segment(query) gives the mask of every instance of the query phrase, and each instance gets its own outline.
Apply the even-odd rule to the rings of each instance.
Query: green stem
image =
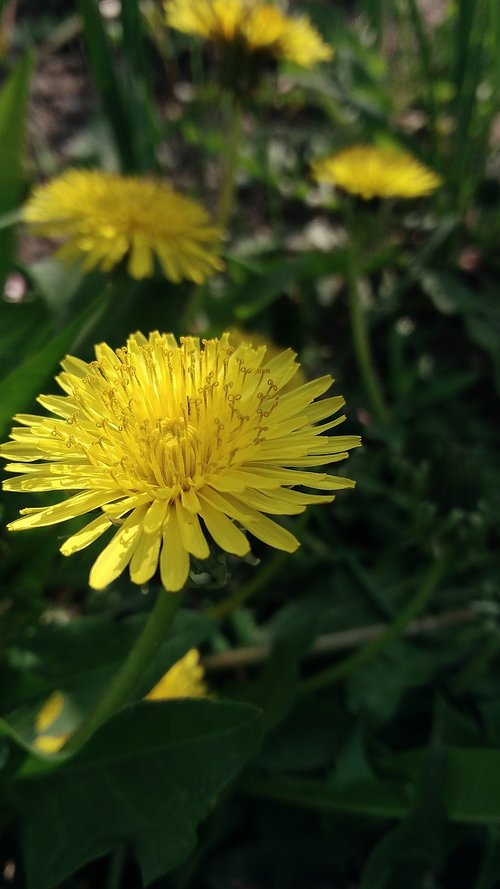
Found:
[[[126,704],[128,703],[144,673],[167,635],[173,620],[180,596],[161,589],[144,627],[125,661],[100,700],[68,741],[64,749],[64,753],[75,752],[92,736],[99,727]]]
[[[348,248],[347,263],[347,278],[351,324],[351,335],[359,369],[371,407],[377,419],[383,423],[389,421],[389,413],[385,402],[377,375],[371,350],[363,307],[361,301],[359,282],[359,277],[357,271],[357,257],[355,249],[352,245]]]
[[[242,114],[239,102],[235,97],[232,101],[230,126],[225,157],[225,164],[223,180],[220,194],[216,216],[217,223],[222,229],[226,228],[230,218],[234,199],[236,174],[238,169]]]
[[[415,595],[406,606],[387,627],[384,633],[377,638],[369,642],[355,652],[339,662],[303,682],[301,688],[302,693],[314,692],[331,685],[341,680],[363,665],[384,649],[390,642],[401,635],[407,626],[423,609],[443,577],[448,563],[444,556],[431,564],[422,582],[418,587]]]
[[[432,157],[434,163],[436,162],[437,146],[437,111],[434,87],[434,80],[432,68],[432,59],[431,44],[427,35],[418,4],[415,0],[408,0],[408,8],[411,21],[418,44],[418,56],[420,65],[426,108],[429,120],[429,131],[431,139]]]

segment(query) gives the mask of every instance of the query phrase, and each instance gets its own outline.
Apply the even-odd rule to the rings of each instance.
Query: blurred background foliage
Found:
[[[168,283],[159,274],[145,282],[63,267],[53,257],[53,245],[13,223],[32,186],[72,165],[161,176],[215,212],[222,181],[231,98],[220,86],[213,49],[165,27],[158,0],[2,1],[1,11],[0,175],[0,425],[6,438],[14,412],[32,409],[35,395],[54,390],[53,375],[66,351],[88,359],[97,340],[119,347],[135,328],[211,335],[235,327],[297,350],[307,377],[332,371],[348,403],[349,432],[362,432],[365,446],[351,457],[347,471],[359,483],[356,491],[289,523],[303,544],[294,556],[274,554],[256,543],[252,560],[229,559],[210,586],[195,574],[173,634],[159,655],[144,689],[190,647],[200,646],[217,705],[190,702],[124,711],[92,741],[78,762],[37,773],[29,746],[36,712],[51,692],[62,689],[77,716],[89,708],[128,650],[147,609],[147,598],[123,577],[102,594],[87,589],[92,553],[61,559],[57,528],[0,537],[0,800],[0,866],[5,887],[140,887],[142,879],[160,889],[492,889],[500,885],[500,721],[499,544],[500,470],[498,414],[500,383],[499,211],[500,203],[500,9],[497,0],[371,0],[297,3],[336,50],[333,60],[312,71],[274,65],[243,104],[241,155],[224,253],[226,270],[202,285]],[[429,199],[364,203],[312,182],[309,164],[318,157],[355,143],[398,143],[441,174],[444,185]],[[374,417],[356,365],[347,295],[349,247],[358,238],[358,283],[377,367],[391,413],[384,423]],[[3,496],[2,525],[16,515],[23,497]],[[254,707],[264,710],[264,739],[259,749]]]

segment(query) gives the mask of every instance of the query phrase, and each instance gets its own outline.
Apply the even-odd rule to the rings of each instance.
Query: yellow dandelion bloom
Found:
[[[63,239],[64,243],[57,256],[66,263],[81,263],[85,272],[97,267],[107,272],[125,259],[128,274],[134,279],[152,277],[156,257],[168,279],[176,283],[186,278],[198,283],[224,266],[218,255],[220,247],[220,232],[212,223],[201,205],[179,194],[161,182],[136,176],[124,176],[103,172],[72,169],[34,190],[24,208],[23,217],[39,235]]]
[[[434,191],[443,182],[439,176],[420,162],[410,154],[399,149],[390,147],[381,148],[367,145],[357,145],[342,150],[335,154],[314,163],[312,169],[314,177],[319,181],[328,181],[348,192],[358,195],[367,200],[378,197],[383,198],[414,198],[427,195]]]
[[[206,697],[208,693],[208,686],[204,680],[205,672],[199,661],[200,657],[197,649],[191,649],[169,669],[149,693],[145,696],[144,700],[151,700],[160,701],[181,698],[193,698]],[[71,732],[54,732],[55,726],[64,709],[64,696],[60,691],[56,691],[45,702],[38,713],[35,722],[35,737],[32,745],[41,752],[49,755],[58,753],[71,735]]]
[[[179,698],[195,698],[207,696],[208,688],[204,680],[205,671],[199,662],[199,652],[195,649],[190,649],[187,654],[174,664],[146,696],[144,700],[163,700]]]
[[[67,556],[91,544],[114,525],[119,527],[90,570],[90,586],[102,590],[128,567],[133,583],[147,584],[158,568],[165,589],[179,591],[188,579],[190,555],[203,560],[210,556],[207,536],[225,551],[242,557],[250,551],[244,530],[273,547],[292,553],[299,545],[296,537],[268,516],[302,513],[308,504],[331,502],[333,491],[354,486],[354,482],[310,469],[345,459],[348,450],[361,444],[358,436],[324,435],[346,418],[327,419],[345,404],[341,396],[315,401],[329,389],[333,379],[327,375],[283,394],[283,390],[299,368],[290,349],[267,361],[266,346],[255,348],[245,342],[233,350],[227,335],[201,343],[197,337],[182,337],[179,345],[173,335],[154,332],[147,338],[139,332],[130,337],[125,348],[114,351],[106,344],[96,345],[96,360],[89,363],[68,355],[57,381],[67,395],[40,396],[38,400],[54,417],[20,414],[15,418],[21,425],[11,431],[11,441],[0,446],[0,455],[14,461],[5,468],[16,476],[4,482],[5,490],[21,492],[68,491],[79,492],[54,505],[24,509],[21,517],[8,526],[11,531],[51,525],[99,509],[98,517],[64,542],[60,551]],[[292,490],[297,485],[329,493],[315,494]]]
[[[254,0],[166,0],[165,5],[168,24],[174,29],[222,44],[237,43],[245,53],[264,53],[274,58],[288,60],[306,68],[314,67],[317,63],[331,59],[334,49],[326,44],[306,16],[288,16],[277,7]]]
[[[66,732],[53,732],[54,727],[62,713],[64,706],[64,696],[60,691],[56,691],[46,701],[38,713],[35,722],[35,726],[36,736],[33,742],[34,747],[44,753],[49,754],[57,753],[61,749],[68,738],[70,733]]]

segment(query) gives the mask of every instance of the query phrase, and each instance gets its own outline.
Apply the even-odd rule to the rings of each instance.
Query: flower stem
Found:
[[[180,596],[161,589],[144,627],[121,668],[100,700],[68,741],[64,749],[64,753],[74,753],[92,736],[99,727],[126,704],[127,704],[134,692],[138,683],[167,635],[173,620]]]
[[[347,277],[351,323],[351,335],[359,369],[371,407],[377,419],[383,423],[389,421],[389,413],[382,392],[376,371],[371,349],[366,323],[365,315],[361,301],[358,272],[357,271],[357,255],[352,243],[348,250],[347,259]]]
[[[422,582],[418,587],[415,595],[406,606],[387,627],[383,633],[344,659],[303,682],[301,688],[302,693],[313,692],[331,685],[341,680],[363,665],[381,651],[393,640],[402,634],[408,625],[422,610],[445,574],[447,566],[447,559],[443,556],[431,564]]]
[[[226,228],[232,212],[235,189],[235,180],[238,167],[242,117],[241,106],[237,98],[233,98],[230,114],[230,122],[225,161],[223,180],[217,209],[216,218],[218,224],[222,229]]]

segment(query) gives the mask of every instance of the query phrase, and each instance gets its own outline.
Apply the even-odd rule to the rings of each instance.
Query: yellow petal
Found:
[[[209,548],[207,542],[200,525],[197,515],[185,509],[178,500],[176,506],[177,517],[183,546],[186,550],[197,558],[202,559],[207,559],[210,554]]]
[[[148,582],[154,575],[158,566],[159,555],[162,536],[161,527],[154,532],[149,534],[142,532],[133,554],[130,565],[130,575],[132,582],[142,585]]]
[[[119,576],[129,563],[140,535],[143,521],[147,508],[143,506],[134,510],[108,545],[101,553],[91,568],[89,583],[93,589],[103,589]]]
[[[251,518],[250,522],[241,522],[254,536],[266,543],[278,549],[288,552],[294,552],[300,545],[299,541],[287,530],[257,510],[252,508],[245,501],[245,509],[249,513]],[[238,503],[238,498],[227,494],[227,499],[236,504]]]
[[[69,733],[63,733],[56,735],[40,735],[35,738],[32,745],[41,752],[47,754],[53,754],[59,752],[69,738]]]
[[[15,520],[7,526],[9,530],[22,530],[49,525],[74,518],[116,499],[122,495],[114,491],[90,491],[72,497],[53,506],[42,508],[30,508],[22,511],[23,517]]]
[[[201,697],[207,695],[208,689],[204,681],[204,669],[199,663],[199,652],[195,649],[191,649],[165,673],[161,679],[145,697],[145,700],[164,700],[187,697]]]
[[[225,551],[238,556],[244,556],[249,552],[250,547],[247,539],[241,530],[237,528],[231,520],[222,512],[212,507],[207,500],[204,500],[201,515],[209,533],[216,543]]]
[[[64,696],[60,691],[56,691],[51,695],[43,705],[36,716],[35,725],[37,734],[43,734],[54,724],[62,712],[64,704]]]
[[[188,579],[190,562],[188,553],[183,546],[175,509],[170,508],[168,520],[163,533],[163,545],[160,558],[160,570],[162,583],[166,590],[176,592],[182,589]]]
[[[101,515],[66,540],[60,547],[60,551],[63,555],[68,556],[83,549],[92,543],[97,539],[111,526],[112,522],[108,519],[106,515]]]

